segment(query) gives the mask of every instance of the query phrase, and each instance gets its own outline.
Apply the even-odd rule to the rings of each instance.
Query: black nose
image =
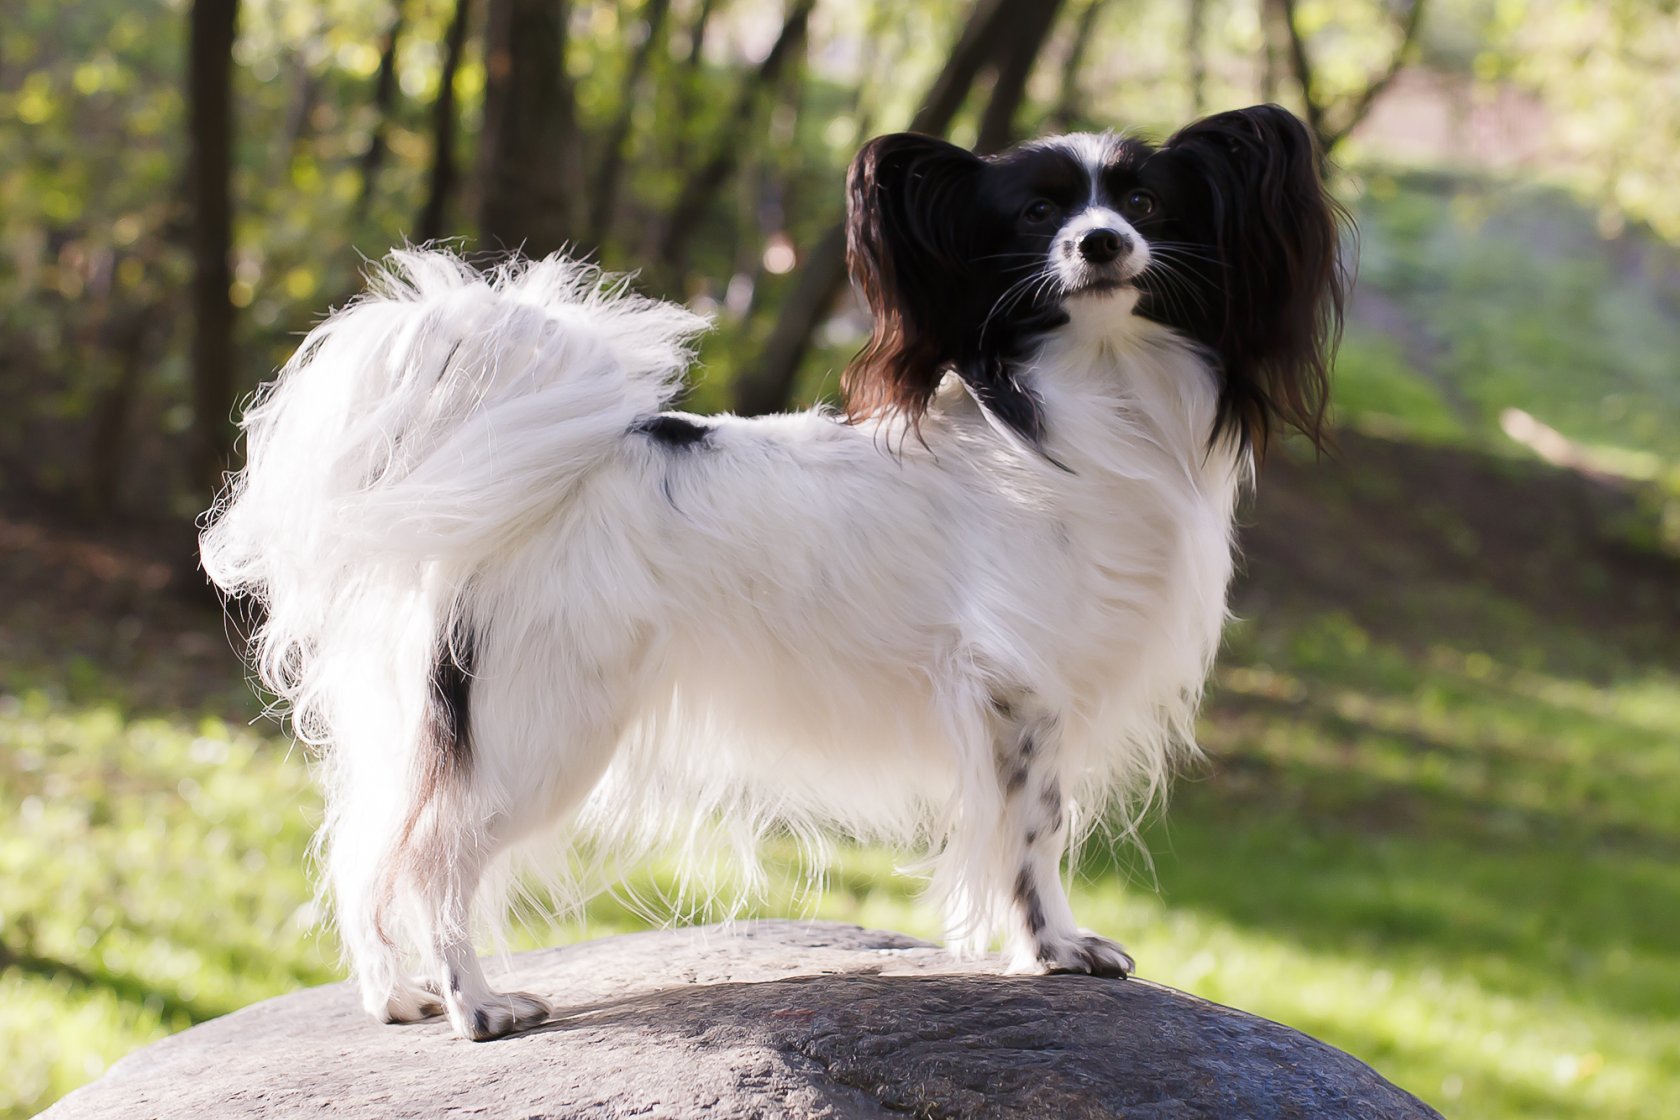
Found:
[[[1082,257],[1091,264],[1107,264],[1112,262],[1130,249],[1130,240],[1115,230],[1104,228],[1099,228],[1086,233],[1079,242],[1079,250]]]

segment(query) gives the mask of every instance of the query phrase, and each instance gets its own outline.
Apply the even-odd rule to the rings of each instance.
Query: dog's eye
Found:
[[[1146,190],[1139,189],[1129,193],[1122,202],[1121,207],[1122,212],[1127,218],[1134,219],[1146,218],[1152,215],[1157,207],[1157,201],[1154,195]]]
[[[1040,198],[1032,201],[1025,208],[1022,215],[1025,220],[1031,223],[1040,223],[1048,220],[1055,215],[1057,209],[1054,203],[1046,199]]]

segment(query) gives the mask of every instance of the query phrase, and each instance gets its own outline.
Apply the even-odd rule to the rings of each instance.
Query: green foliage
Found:
[[[1487,76],[1507,77],[1538,96],[1552,116],[1554,135],[1547,153],[1562,171],[1600,204],[1602,221],[1607,230],[1617,230],[1631,219],[1651,224],[1670,240],[1680,239],[1680,204],[1670,183],[1680,135],[1680,6],[1670,0],[1509,0],[1498,5],[1485,51],[1476,60],[1477,69]]]
[[[1474,176],[1379,170],[1370,171],[1354,212],[1360,224],[1358,296],[1355,315],[1338,373],[1338,411],[1353,422],[1397,423],[1401,431],[1430,438],[1453,436],[1489,447],[1510,446],[1499,430],[1504,410],[1518,407],[1577,443],[1591,446],[1606,470],[1645,476],[1680,459],[1680,382],[1674,362],[1680,351],[1680,321],[1673,287],[1656,281],[1652,271],[1672,267],[1673,251],[1650,239],[1631,234],[1616,243],[1600,239],[1591,214],[1559,191]]]
[[[1409,365],[1397,342],[1389,334],[1353,327],[1346,336],[1338,358],[1333,410],[1339,424],[1348,424],[1367,431],[1433,441],[1449,441],[1466,438],[1465,424],[1446,401],[1441,390]]]
[[[143,0],[123,7],[28,0],[9,15],[0,54],[0,150],[0,448],[33,447],[33,454],[5,456],[10,482],[93,509],[193,515],[207,497],[185,488],[181,437],[191,423],[184,351],[186,108],[181,94],[186,0]],[[647,287],[718,304],[732,344],[712,346],[713,368],[698,397],[726,403],[734,363],[753,360],[790,280],[762,267],[767,244],[805,249],[838,212],[843,166],[864,135],[903,125],[961,25],[967,0],[819,4],[797,86],[769,92],[745,120],[724,120],[774,9],[717,4],[703,59],[685,57],[696,0],[679,0],[639,89],[624,88],[631,47],[642,32],[637,4],[577,6],[567,56],[585,140],[576,158],[592,167],[603,131],[630,98],[632,125],[618,223],[597,252],[610,269],[648,268]],[[246,392],[287,356],[300,332],[357,288],[357,270],[414,229],[433,155],[427,113],[435,96],[452,0],[404,3],[396,99],[384,123],[389,155],[376,182],[363,183],[360,160],[379,121],[372,100],[378,39],[397,7],[373,0],[250,0],[242,6],[235,62],[234,303],[239,307],[237,393]],[[1614,333],[1633,392],[1579,401],[1549,422],[1577,438],[1623,446],[1612,428],[1657,429],[1672,346],[1672,328],[1652,321],[1651,296],[1623,263],[1604,263],[1623,243],[1575,242],[1575,277],[1524,275],[1518,228],[1480,230],[1488,207],[1508,201],[1502,189],[1457,185],[1452,221],[1412,238],[1394,201],[1397,280],[1418,256],[1436,271],[1460,240],[1489,250],[1453,264],[1451,285],[1408,295],[1411,315],[1445,336],[1456,363],[1429,388],[1467,422],[1447,380],[1480,379],[1467,403],[1480,414],[1527,393],[1530,371],[1595,360],[1582,343],[1560,352],[1551,333],[1560,322],[1579,339]],[[1547,163],[1591,196],[1598,231],[1626,229],[1630,217],[1672,234],[1658,168],[1668,166],[1677,42],[1669,5],[1592,5],[1569,0],[1431,0],[1420,48],[1431,66],[1534,92],[1580,151],[1546,152]],[[1192,113],[1187,5],[1177,0],[1100,11],[1081,72],[1066,74],[1073,20],[1057,29],[1031,84],[1026,128],[1074,82],[1079,123],[1163,133]],[[1324,98],[1345,103],[1387,59],[1396,32],[1392,4],[1300,2]],[[1259,5],[1248,0],[1208,0],[1199,48],[1206,66],[1205,110],[1252,102],[1264,91]],[[682,182],[718,136],[740,143],[739,174],[703,220],[685,277],[660,275],[649,249]],[[463,177],[448,231],[467,236],[477,124],[485,81],[481,53],[471,44],[457,78]],[[802,384],[825,387],[851,340],[823,339]],[[1464,298],[1491,285],[1506,295],[1485,324],[1435,322],[1485,305]],[[1590,40],[1606,47],[1571,70],[1573,44]],[[1380,392],[1407,390],[1374,358]],[[974,104],[955,126],[956,139],[973,138]],[[1276,96],[1293,101],[1285,73],[1275,66]],[[1591,315],[1571,314],[1590,288]],[[1433,407],[1415,393],[1401,411]],[[1661,431],[1639,431],[1635,443],[1667,438]],[[1355,338],[1352,355],[1382,345]],[[1488,353],[1487,324],[1503,332]]]
[[[172,75],[177,71],[181,21],[171,6],[155,1],[129,5],[115,16],[88,6],[29,4],[8,13],[6,33],[0,37],[0,119],[9,123],[0,135],[0,335],[6,343],[0,365],[0,446],[42,444],[30,466],[47,488],[74,490],[84,445],[65,448],[40,436],[84,424],[121,376],[124,347],[160,348],[164,339],[136,336],[147,318],[164,319],[185,276],[184,258],[167,245],[179,218],[176,182],[185,148],[179,125],[182,101]],[[179,364],[162,360],[154,370],[163,392],[146,419],[164,428],[180,419],[168,413],[181,374]]]

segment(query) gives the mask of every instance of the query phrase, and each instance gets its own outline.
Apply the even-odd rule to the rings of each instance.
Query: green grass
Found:
[[[1376,168],[1363,175],[1363,194],[1352,208],[1359,225],[1359,289],[1384,305],[1380,317],[1356,314],[1349,328],[1349,350],[1338,370],[1337,409],[1355,423],[1372,416],[1428,438],[1451,428],[1478,445],[1499,446],[1499,413],[1518,406],[1580,444],[1680,462],[1680,305],[1671,279],[1675,250],[1635,231],[1617,242],[1600,237],[1592,213],[1560,190],[1490,177]]]
[[[1124,936],[1148,977],[1294,1025],[1353,1052],[1450,1114],[1483,1117],[1680,1115],[1680,944],[1671,934],[1679,918],[1680,680],[1671,669],[1631,666],[1619,651],[1532,619],[1537,646],[1508,655],[1446,640],[1420,646],[1380,637],[1345,612],[1294,609],[1235,629],[1203,729],[1214,767],[1180,786],[1169,814],[1148,833],[1154,875],[1127,849],[1094,851],[1076,880],[1075,905],[1085,923]],[[0,1045],[12,1056],[0,1116],[23,1116],[91,1077],[130,1048],[261,997],[333,978],[332,948],[310,930],[305,854],[315,806],[302,760],[275,740],[209,717],[128,716],[113,705],[42,687],[11,694],[0,705],[3,796],[22,809],[0,824],[0,907],[11,964],[0,979]],[[848,852],[818,905],[801,905],[782,895],[769,908],[933,934],[936,925],[883,852]],[[638,928],[642,919],[604,900],[584,926],[524,934],[522,944]]]
[[[26,1115],[92,1076],[138,1044],[273,994],[334,978],[333,950],[312,933],[303,857],[315,801],[302,765],[274,741],[210,718],[131,717],[112,704],[74,702],[61,693],[27,689],[0,696],[0,801],[17,808],[0,820],[0,934],[6,967],[0,973],[0,1050],[8,1055],[7,1076],[0,1085],[0,1116]]]

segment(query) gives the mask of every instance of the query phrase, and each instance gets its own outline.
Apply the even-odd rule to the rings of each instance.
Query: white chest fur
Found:
[[[1045,482],[1045,493],[1066,558],[1067,602],[1057,612],[1056,675],[1070,691],[1057,701],[1088,719],[1099,755],[1140,737],[1188,739],[1195,707],[1220,640],[1232,570],[1232,525],[1236,499],[1249,474],[1247,455],[1230,445],[1208,446],[1219,392],[1213,374],[1197,351],[1175,336],[1132,318],[1128,332],[1114,337],[1071,329],[1054,337],[1039,356],[1032,376],[1046,411],[1047,451],[1068,468]]]

